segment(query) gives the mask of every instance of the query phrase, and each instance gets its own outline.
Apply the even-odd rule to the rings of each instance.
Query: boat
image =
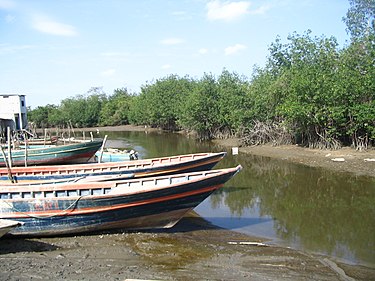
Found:
[[[15,150],[11,149],[9,154],[8,148],[4,150],[1,146],[2,153],[0,155],[0,166],[7,166],[11,167],[16,166],[22,166],[43,165],[77,163],[86,163],[100,148],[102,146],[103,140],[99,139],[100,140],[94,140],[87,142],[54,146],[42,146],[34,148],[27,148]]]
[[[100,163],[93,163],[62,165],[36,166],[24,167],[0,168],[0,182],[2,186],[5,183],[38,183],[56,181],[92,181],[99,177],[101,181],[110,180],[114,180],[124,178],[137,178],[142,177],[176,173],[189,172],[212,169],[221,159],[225,157],[226,152],[219,152],[217,153],[199,153],[147,159],[128,161]]]
[[[99,151],[95,153],[95,157],[94,161],[97,162],[115,162],[133,160],[137,160],[138,158],[138,154],[136,151],[132,150],[129,151],[116,149],[110,148],[106,148],[105,151]]]
[[[173,227],[186,213],[194,208],[216,190],[220,188],[237,173],[243,168],[239,166],[232,168],[187,173],[128,180],[90,183],[75,183],[48,185],[38,185],[31,188],[24,186],[17,187],[9,186],[0,188],[0,219],[7,219],[20,221],[24,224],[12,230],[8,234],[17,235],[24,235],[38,237],[45,236],[74,235],[79,233],[103,231],[111,229],[136,230],[167,228]]]
[[[0,238],[6,234],[13,229],[21,225],[22,223],[18,221],[12,220],[10,220],[0,219]]]

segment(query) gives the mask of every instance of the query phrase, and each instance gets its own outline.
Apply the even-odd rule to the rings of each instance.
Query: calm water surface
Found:
[[[220,151],[228,150],[228,156],[218,164],[217,168],[233,167],[241,163],[244,169],[238,174],[222,189],[214,193],[194,210],[207,220],[218,226],[252,235],[270,238],[272,243],[287,246],[305,251],[331,256],[347,262],[375,267],[375,178],[365,177],[358,177],[343,173],[335,173],[321,169],[312,168],[289,163],[284,161],[244,154],[230,155],[230,149],[216,146],[208,142],[199,142],[177,134],[133,132],[100,132],[101,136],[108,135],[107,146],[132,149],[137,150],[141,158],[146,158],[199,152]]]

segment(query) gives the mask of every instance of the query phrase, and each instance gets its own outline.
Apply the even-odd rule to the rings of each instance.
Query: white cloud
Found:
[[[225,51],[225,55],[232,55],[237,53],[247,48],[245,45],[239,44],[235,44],[235,45],[227,47],[224,51]]]
[[[57,22],[42,16],[35,16],[33,20],[33,25],[32,23],[33,28],[41,32],[54,35],[63,36],[75,36],[78,34],[77,33],[74,26]]]
[[[206,5],[207,11],[207,18],[210,20],[224,20],[229,21],[237,19],[244,15],[249,13],[249,8],[251,4],[251,3],[246,1],[232,2],[222,2],[219,0],[213,0],[215,1],[211,1]]]
[[[114,69],[108,69],[102,72],[101,73],[102,76],[107,77],[113,76],[116,72],[116,70]]]
[[[184,43],[184,40],[180,38],[166,38],[168,39],[161,40],[160,43],[164,45],[175,45]]]

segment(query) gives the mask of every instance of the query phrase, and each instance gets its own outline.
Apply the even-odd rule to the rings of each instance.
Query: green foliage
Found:
[[[349,0],[351,6],[347,12],[347,13],[343,20],[347,26],[347,30],[351,37],[353,41],[357,40],[364,37],[368,37],[369,35],[374,34],[375,26],[375,0]]]
[[[131,121],[137,124],[142,124],[154,127],[159,127],[164,129],[175,130],[179,128],[178,120],[181,112],[181,108],[187,96],[191,91],[194,86],[194,82],[187,77],[181,78],[175,75],[172,75],[165,78],[159,79],[153,84],[148,84],[142,87],[140,95],[133,101],[130,116]]]
[[[220,123],[218,119],[219,113],[219,106],[218,102],[219,94],[219,88],[213,75],[205,74],[204,76],[197,84],[182,107],[182,112],[180,122],[183,127],[187,129],[196,131],[200,139],[208,139],[212,138]]]
[[[217,118],[219,129],[222,133],[226,131],[231,134],[238,132],[244,125],[246,121],[246,116],[245,112],[248,110],[246,102],[247,93],[249,85],[244,77],[239,77],[239,75],[235,73],[231,73],[225,69],[219,77],[217,82],[218,86],[218,114]]]
[[[131,124],[140,125],[149,125],[150,115],[149,111],[152,109],[148,106],[147,100],[147,96],[143,95],[137,95],[139,96],[134,96],[134,97],[131,102],[129,113],[128,118],[129,116],[129,121]]]
[[[68,98],[63,100],[60,107],[62,114],[61,119],[61,123],[65,124],[70,123],[77,127],[91,127],[96,126],[99,122],[100,113],[102,104],[106,102],[106,98],[105,94],[100,91],[102,90],[98,88],[94,88],[89,91],[87,96],[79,95],[73,98]]]
[[[40,106],[33,110],[28,110],[28,120],[31,122],[35,123],[36,126],[40,128],[44,128],[46,127],[53,126],[55,121],[55,114],[58,110],[57,106],[48,104],[48,105],[44,106]]]
[[[302,137],[302,141],[312,145],[316,142],[324,141],[329,146],[330,140],[335,140],[338,138],[337,131],[330,129],[335,126],[336,121],[331,114],[333,105],[335,105],[335,73],[337,70],[338,59],[337,42],[332,38],[328,39],[324,38],[311,38],[309,32],[302,36],[295,34],[287,39],[291,42],[283,46],[280,52],[289,58],[290,64],[284,68],[283,73],[279,80],[283,80],[288,83],[287,87],[278,90],[282,93],[280,102],[277,108],[277,113],[290,128],[295,130],[295,134]]]
[[[129,94],[126,88],[121,89],[116,89],[113,95],[109,97],[107,102],[105,102],[100,111],[100,126],[113,126],[129,124],[129,112],[133,96]]]

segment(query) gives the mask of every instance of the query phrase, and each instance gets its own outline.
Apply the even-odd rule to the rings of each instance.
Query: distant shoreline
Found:
[[[239,147],[239,152],[261,156],[274,158],[314,167],[328,169],[333,171],[351,173],[357,176],[364,176],[375,177],[375,149],[371,149],[364,151],[360,151],[347,147],[337,150],[327,150],[311,149],[295,145],[285,145],[279,146],[265,145],[244,147],[240,147],[240,143],[239,139],[232,138],[230,139],[217,139],[212,141],[216,144],[225,147]],[[75,134],[82,132],[113,131],[162,131],[158,128],[153,128],[146,126],[123,125],[119,126],[98,127],[86,128],[78,128],[74,129]],[[52,128],[48,129],[51,133],[56,132],[56,129]],[[59,129],[60,132],[65,131],[70,131],[67,129]],[[37,132],[44,132],[41,129]]]

